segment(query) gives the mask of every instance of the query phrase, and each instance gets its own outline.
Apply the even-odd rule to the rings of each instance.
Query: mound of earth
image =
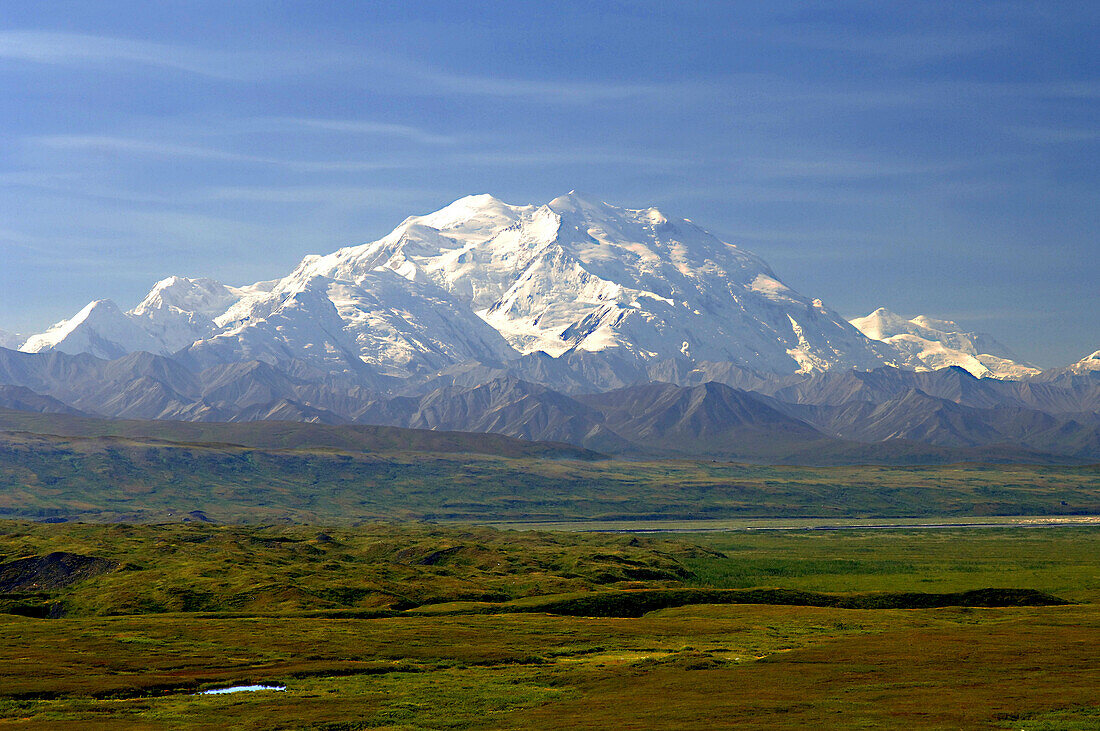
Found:
[[[43,556],[36,556],[24,558],[0,564],[0,593],[10,593],[24,591],[47,591],[65,588],[83,580],[109,572],[118,568],[121,564],[106,559],[65,552],[54,552]]]

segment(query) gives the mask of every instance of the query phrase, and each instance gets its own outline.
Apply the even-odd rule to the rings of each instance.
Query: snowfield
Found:
[[[688,220],[651,208],[626,210],[572,191],[543,205],[509,205],[489,195],[467,196],[431,214],[410,217],[381,240],[306,257],[284,278],[243,287],[227,286],[209,279],[167,278],[157,283],[141,303],[125,313],[110,300],[93,301],[73,317],[23,341],[20,349],[29,353],[51,350],[113,358],[136,351],[179,355],[204,366],[255,359],[271,363],[295,359],[326,372],[368,371],[397,378],[430,373],[461,362],[501,363],[540,351],[556,358],[577,353],[604,353],[625,361],[725,362],[763,372],[786,374],[892,366],[920,370],[958,365],[979,376],[1020,377],[1037,371],[985,336],[962,332],[954,323],[920,318],[905,320],[883,309],[850,323],[819,300],[791,290],[757,255],[723,241]]]

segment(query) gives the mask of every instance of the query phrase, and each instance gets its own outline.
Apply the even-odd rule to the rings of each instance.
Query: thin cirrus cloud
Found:
[[[686,82],[645,84],[606,82],[584,82],[553,80],[540,80],[451,73],[404,60],[400,65],[388,65],[395,75],[410,78],[421,83],[420,91],[427,93],[445,93],[515,99],[519,98],[542,103],[553,102],[575,104],[587,104],[604,101],[622,101],[641,98],[661,98],[666,101],[700,91],[700,85]],[[414,87],[408,90],[414,93],[419,90]]]
[[[972,32],[956,31],[894,33],[890,34],[859,34],[852,32],[840,32],[835,28],[823,28],[802,29],[798,32],[773,32],[767,39],[769,43],[842,53],[870,56],[899,64],[917,64],[959,56],[980,54],[995,49],[1010,46],[1016,40],[1012,33],[994,31]]]
[[[642,168],[647,167],[666,168],[671,165],[677,164],[689,168],[692,163],[686,162],[674,155],[664,155],[626,150],[583,148],[574,149],[542,151],[484,150],[459,153],[446,158],[447,162],[464,166],[502,167],[567,165],[574,166],[589,164],[617,165]]]
[[[170,159],[190,158],[209,161],[279,167],[299,172],[358,172],[435,167],[442,165],[483,166],[539,166],[551,164],[573,164],[597,162],[635,166],[666,166],[675,162],[676,158],[605,149],[581,149],[545,152],[516,152],[504,150],[473,150],[440,155],[422,155],[412,154],[397,158],[366,160],[315,160],[293,159],[242,153],[210,147],[100,135],[51,135],[31,138],[32,142],[47,148],[69,151],[84,151],[102,155],[125,157],[143,156]]]
[[[390,161],[319,161],[288,159],[261,155],[246,154],[215,148],[110,136],[92,135],[54,135],[32,138],[32,141],[49,148],[68,150],[81,150],[110,155],[151,156],[171,159],[188,158],[218,162],[245,163],[280,167],[305,172],[365,171],[409,167],[409,163]]]
[[[357,135],[391,137],[404,139],[421,144],[445,146],[456,144],[459,140],[458,136],[437,134],[411,125],[359,120],[299,118],[272,118],[268,120],[261,120],[261,124],[266,123],[276,127],[283,127],[299,130],[309,130]]]
[[[70,33],[26,30],[0,30],[0,59],[61,66],[118,65],[168,69],[225,80],[240,80],[266,75],[279,69],[279,64],[273,64],[273,59],[267,55],[221,51],[122,38]]]
[[[344,206],[362,206],[365,200],[374,205],[382,203],[393,205],[413,205],[428,197],[437,197],[447,193],[433,190],[407,190],[388,187],[348,186],[223,186],[200,190],[191,197],[196,200],[235,201],[256,203],[337,205]]]
[[[904,177],[920,175],[939,175],[968,168],[973,164],[965,161],[925,162],[892,162],[873,158],[807,157],[803,158],[754,158],[738,161],[737,168],[751,175],[751,179],[764,180],[859,180]]]
[[[85,69],[98,66],[111,69],[131,67],[180,71],[226,81],[251,81],[296,76],[322,69],[369,69],[374,73],[357,75],[355,82],[399,95],[420,96],[475,96],[525,101],[540,104],[579,105],[660,98],[665,101],[712,98],[717,92],[731,100],[764,93],[758,101],[774,104],[809,101],[832,102],[857,107],[941,104],[944,99],[967,97],[1050,99],[1094,99],[1100,96],[1100,84],[1090,79],[1070,79],[1023,83],[973,82],[912,82],[880,90],[864,84],[822,90],[814,84],[792,85],[781,77],[749,74],[718,79],[637,83],[593,80],[537,79],[459,72],[436,67],[415,59],[372,53],[363,49],[330,49],[291,54],[220,50],[105,36],[34,30],[0,30],[0,59]],[[848,39],[839,47],[834,36],[812,32],[771,37],[768,42],[903,57],[914,60],[995,47],[1006,43],[998,34],[929,36],[921,35]],[[360,132],[399,134],[433,144],[444,144],[447,137],[396,125],[360,126]],[[332,120],[290,120],[314,125],[352,132],[355,124]]]
[[[91,64],[111,68],[124,66],[165,69],[184,72],[226,81],[253,81],[258,79],[297,75],[322,68],[369,69],[376,73],[360,76],[364,84],[382,87],[393,93],[412,95],[465,95],[519,99],[548,103],[580,104],[660,95],[666,98],[695,86],[682,83],[656,84],[559,80],[537,80],[449,72],[413,60],[366,52],[362,49],[286,54],[227,51],[106,36],[34,30],[0,30],[0,59],[50,65],[86,68]]]
[[[1067,144],[1093,142],[1100,139],[1100,128],[1061,127],[1057,126],[1014,126],[1009,128],[1010,132],[1027,141],[1032,142],[1050,144]]]
[[[469,96],[520,101],[541,105],[582,106],[605,102],[624,103],[633,100],[660,99],[666,102],[703,98],[716,90],[705,82],[679,80],[675,81],[641,83],[616,81],[559,79],[536,79],[472,73],[446,70],[412,58],[368,53],[360,49],[353,53],[329,57],[332,64],[352,68],[368,68],[374,73],[362,76],[362,83],[396,95],[417,96]]]
[[[878,92],[861,84],[849,89],[835,88],[823,93],[816,85],[792,86],[780,76],[744,74],[707,81],[630,82],[562,79],[536,79],[461,72],[443,69],[413,58],[371,53],[362,49],[331,49],[289,54],[220,50],[107,36],[31,30],[0,30],[0,59],[83,69],[98,67],[115,70],[125,67],[179,71],[219,80],[243,82],[297,76],[321,69],[369,69],[373,73],[356,75],[357,83],[402,96],[472,96],[571,106],[603,102],[708,100],[718,94],[734,99],[761,94],[772,104],[809,101],[849,102],[854,106],[912,105],[944,98],[947,91],[995,96],[1020,95],[1035,97],[1095,98],[1100,92],[1094,81],[1061,81],[1032,84],[965,84],[966,88],[916,82],[908,88]],[[365,124],[335,120],[286,119],[282,121],[339,131],[397,134],[431,144],[446,144],[450,138],[399,125]],[[850,47],[868,52],[899,52],[899,39],[865,39]],[[930,44],[921,36],[907,45],[933,55],[959,43]],[[808,37],[772,38],[772,42],[814,46],[814,35]]]

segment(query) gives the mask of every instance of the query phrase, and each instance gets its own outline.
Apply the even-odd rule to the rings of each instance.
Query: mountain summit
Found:
[[[621,363],[675,361],[690,365],[717,361],[756,371],[785,374],[889,366],[920,369],[934,367],[909,340],[871,335],[862,322],[854,326],[819,300],[791,290],[757,255],[723,241],[690,221],[652,208],[622,209],[574,191],[542,205],[509,205],[489,195],[466,196],[431,214],[410,217],[379,240],[304,259],[286,278],[235,288],[209,280],[172,277],[159,282],[138,306],[124,313],[108,299],[93,302],[76,316],[26,340],[21,350],[87,352],[108,358],[139,350],[175,355],[206,367],[245,360],[302,362],[327,373],[351,372],[398,378],[425,376],[464,361],[499,364],[541,352],[555,359],[597,356]],[[930,325],[918,331],[938,337],[950,334]],[[974,363],[995,373],[976,351]]]
[[[906,353],[929,369],[935,369],[958,366],[979,377],[986,376],[1017,379],[1037,375],[1041,370],[1021,360],[1006,347],[987,334],[963,331],[955,322],[922,316],[906,319],[884,308],[879,308],[867,316],[851,320],[852,324],[868,337],[887,343]]]

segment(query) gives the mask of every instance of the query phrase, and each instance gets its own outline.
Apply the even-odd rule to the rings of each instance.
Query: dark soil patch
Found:
[[[760,604],[809,606],[851,609],[918,609],[948,607],[996,607],[1065,605],[1071,603],[1047,593],[1029,589],[982,589],[953,593],[882,592],[842,595],[784,589],[719,590],[711,589],[655,589],[589,593],[576,596],[523,601],[506,606],[506,611],[529,611],[574,616],[611,617],[640,617],[649,612],[661,609],[698,604]]]
[[[121,567],[118,562],[100,558],[65,552],[54,552],[46,555],[24,558],[0,564],[0,593],[31,592],[38,592],[62,589],[84,580],[112,571]]]

